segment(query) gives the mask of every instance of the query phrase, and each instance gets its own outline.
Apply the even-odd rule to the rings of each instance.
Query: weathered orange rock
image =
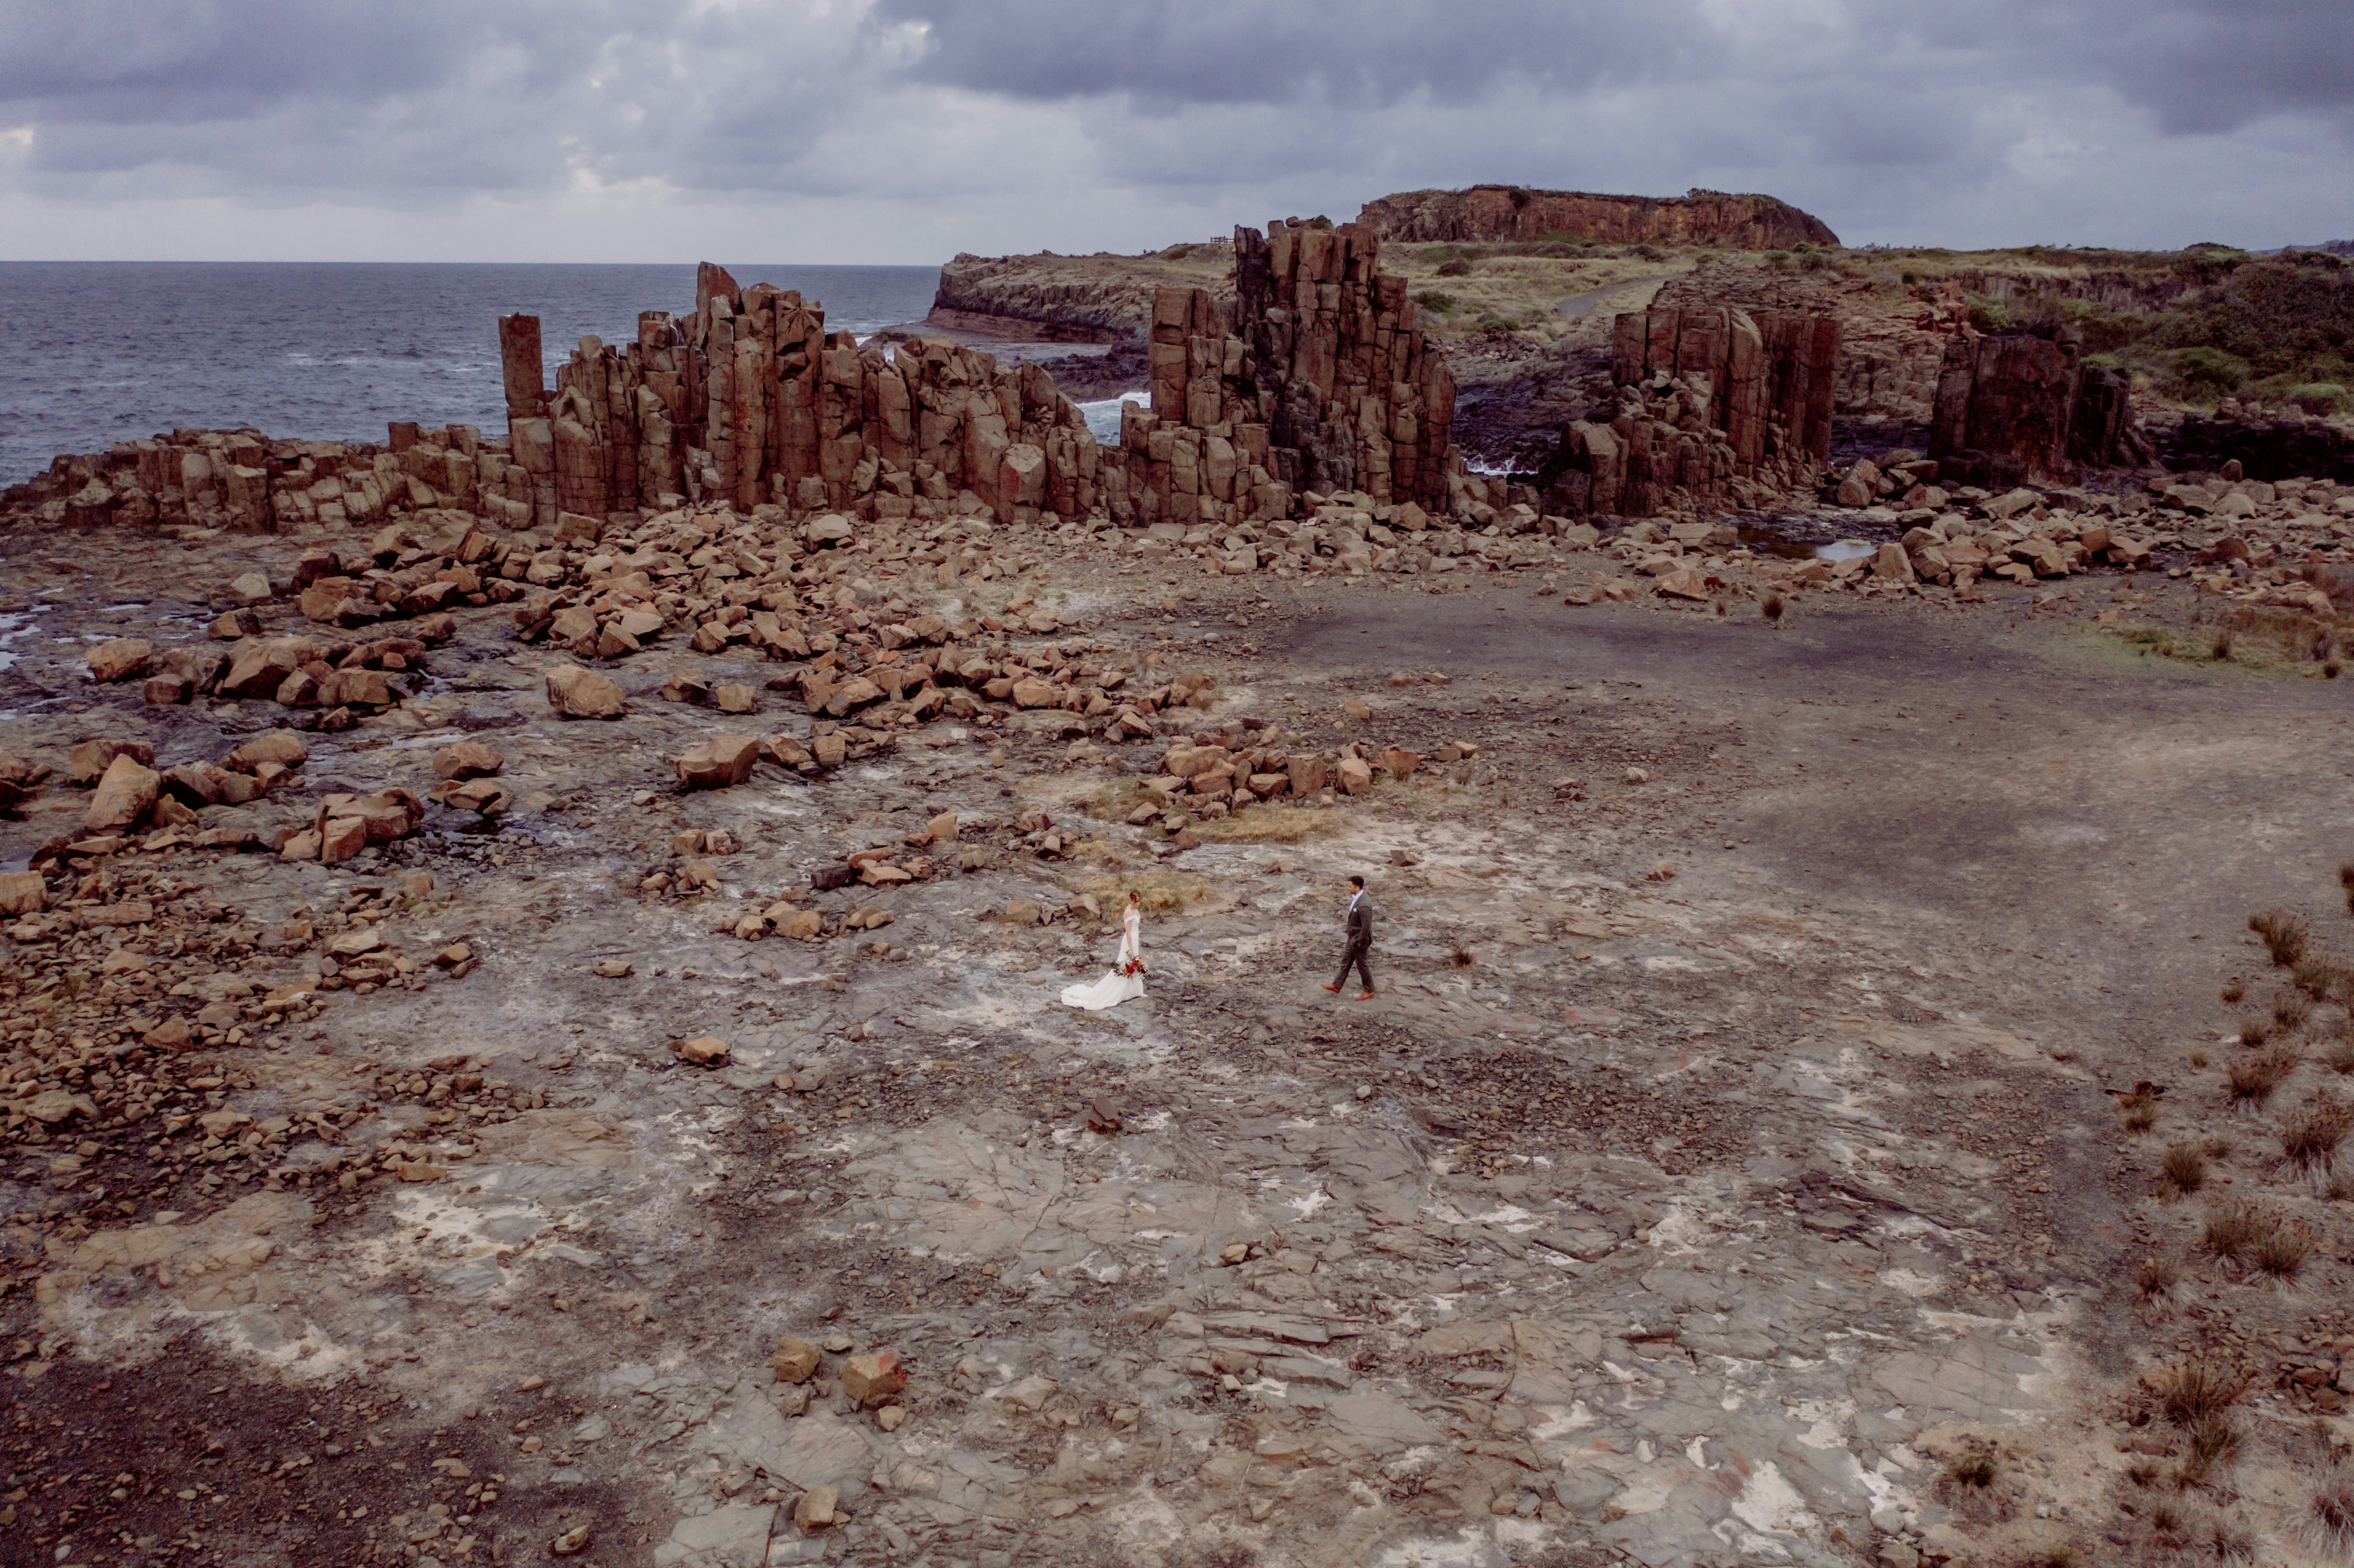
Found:
[[[433,768],[439,778],[452,781],[496,776],[504,767],[504,757],[492,747],[476,741],[460,741],[440,748],[434,755]]]
[[[152,644],[145,639],[113,639],[90,649],[86,662],[95,680],[103,683],[111,683],[146,676],[154,666]]]
[[[249,774],[258,773],[263,765],[272,763],[290,768],[302,767],[309,758],[308,747],[294,732],[281,729],[271,731],[242,743],[230,753],[227,762],[229,768]]]
[[[695,747],[674,763],[681,784],[689,789],[713,789],[732,787],[748,780],[759,756],[760,745],[755,737],[741,736],[720,736]]]
[[[841,1369],[841,1384],[845,1395],[860,1405],[877,1405],[903,1390],[908,1379],[900,1357],[895,1351],[885,1351],[847,1358]]]
[[[772,1354],[772,1367],[780,1381],[790,1383],[806,1383],[813,1376],[820,1364],[820,1353],[817,1347],[805,1340],[789,1334],[780,1338]]]
[[[624,710],[624,694],[615,683],[578,666],[562,665],[549,671],[546,677],[546,691],[550,706],[564,717],[608,719],[620,717]]]
[[[154,806],[160,790],[161,776],[154,770],[141,764],[126,752],[114,757],[102,775],[84,819],[84,827],[91,832],[120,832],[134,827]]]

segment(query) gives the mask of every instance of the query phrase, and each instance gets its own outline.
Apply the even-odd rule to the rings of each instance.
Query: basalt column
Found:
[[[1460,464],[1450,445],[1454,397],[1453,380],[1416,328],[1404,281],[1380,272],[1378,240],[1356,228],[1278,223],[1267,232],[1236,229],[1236,303],[1229,322],[1207,291],[1165,288],[1155,294],[1150,354],[1150,409],[1124,408],[1120,454],[1107,481],[1113,514],[1127,523],[1225,524],[1289,515],[1299,491],[1362,490],[1382,503],[1414,500],[1436,510],[1447,503],[1450,471]]]

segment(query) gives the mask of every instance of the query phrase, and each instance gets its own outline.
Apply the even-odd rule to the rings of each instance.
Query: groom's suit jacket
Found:
[[[1347,914],[1346,927],[1346,944],[1349,948],[1369,948],[1373,939],[1373,910],[1370,895],[1360,895]]]

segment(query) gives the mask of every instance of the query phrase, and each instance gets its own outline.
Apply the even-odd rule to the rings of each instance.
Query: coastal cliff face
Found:
[[[1141,343],[1150,330],[1155,291],[1162,287],[1204,288],[1225,307],[1234,301],[1232,246],[1220,243],[1172,247],[1160,255],[1063,257],[1050,253],[988,258],[961,253],[943,267],[934,305],[925,323],[937,330],[1037,341],[1104,344]]]
[[[1364,204],[1357,220],[1360,227],[1385,240],[1410,242],[1486,242],[1564,237],[1608,242],[1720,246],[1755,250],[1787,249],[1802,243],[1836,248],[1840,239],[1821,220],[1772,196],[1694,191],[1683,197],[1664,198],[1533,190],[1504,185],[1480,185],[1463,190],[1427,190],[1395,194]]]

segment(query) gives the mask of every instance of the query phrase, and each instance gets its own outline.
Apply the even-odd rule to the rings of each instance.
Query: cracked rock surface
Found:
[[[610,723],[560,717],[546,676],[577,653],[514,641],[512,615],[462,612],[383,712],[312,734],[260,795],[93,838],[75,747],[137,740],[155,771],[222,758],[285,718],[268,700],[156,705],[86,674],[100,643],[202,641],[211,583],[287,573],[298,543],[250,538],[102,562],[8,538],[7,747],[51,772],[0,826],[12,905],[0,964],[6,1056],[6,1561],[143,1562],[1076,1564],[1994,1563],[2066,1543],[2084,1561],[2153,1561],[2116,1511],[2135,1434],[2126,1399],[2160,1349],[2126,1277],[2165,1209],[2104,1089],[2158,1075],[2220,1104],[2211,995],[2243,951],[2243,916],[2313,881],[2349,802],[2338,689],[2131,660],[1991,584],[1985,609],[1836,602],[1777,627],[1605,604],[1568,610],[1508,571],[1464,591],[1207,578],[1051,559],[1010,584],[910,582],[912,603],[954,618],[1062,591],[1057,629],[1002,640],[1142,672],[1172,703],[1074,746],[1068,709],[981,703],[816,774],[766,753],[739,782],[687,790],[678,758],[727,734],[810,729],[756,660],[661,646],[600,667],[627,694]],[[1361,789],[1308,789],[1222,813],[1163,766],[1210,747],[1373,759]],[[1098,1014],[1057,1002],[1109,964],[1128,890],[1145,898],[1146,997]],[[278,849],[396,789],[419,816],[335,864]],[[1325,992],[1352,871],[1377,908],[1373,1001]],[[435,798],[457,743],[490,747],[498,795],[488,811]],[[659,695],[684,676],[749,693],[749,718]],[[2000,1451],[1993,1489],[1956,1488],[1956,1455]],[[2333,1248],[2301,1288],[2343,1284]]]

